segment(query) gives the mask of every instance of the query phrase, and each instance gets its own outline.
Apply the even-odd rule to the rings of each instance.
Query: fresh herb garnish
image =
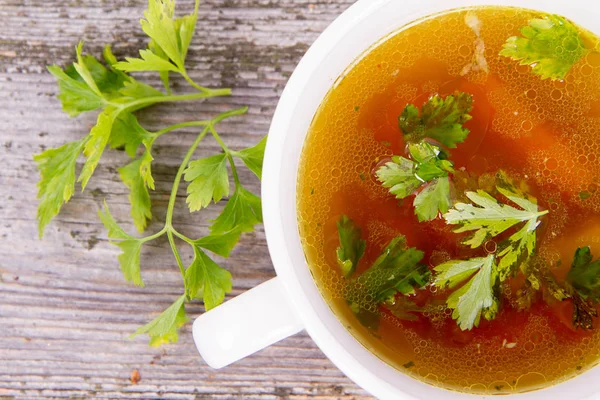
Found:
[[[356,227],[351,219],[344,214],[337,222],[338,233],[340,244],[336,252],[337,262],[345,277],[349,277],[355,270],[361,257],[363,256],[366,245],[366,241],[361,239],[361,235],[362,233],[360,227]]]
[[[424,256],[423,252],[411,247],[407,247],[405,236],[398,236],[390,241],[370,268],[359,276],[359,284],[363,285],[368,288],[369,292],[377,302],[386,300],[398,293],[405,295],[414,293],[415,288],[420,288],[427,284],[429,279],[429,272],[426,264],[419,264]]]
[[[424,310],[424,308],[417,305],[407,297],[403,296],[396,296],[392,297],[384,302],[385,307],[397,318],[408,321],[415,321],[418,319],[415,313],[422,313]]]
[[[434,284],[440,287],[453,289],[463,283],[465,284],[452,293],[447,299],[447,306],[454,311],[452,315],[462,330],[469,330],[478,325],[482,315],[489,320],[494,318],[498,310],[498,300],[494,292],[495,286],[498,278],[495,263],[495,256],[491,254],[484,258],[474,258],[464,261],[452,260],[439,265],[434,268],[436,274]]]
[[[340,240],[343,245],[337,249],[338,263],[347,280],[347,292],[346,299],[354,313],[364,326],[373,329],[377,327],[379,320],[379,315],[374,310],[382,303],[386,305],[394,315],[404,319],[413,319],[414,315],[409,313],[420,310],[407,296],[428,284],[430,275],[427,265],[419,263],[425,254],[414,248],[408,247],[404,236],[400,236],[391,240],[369,269],[357,276],[351,276],[358,261],[364,252],[367,243],[360,239],[361,231],[348,216],[342,215],[337,223]],[[350,273],[346,273],[349,262],[352,258],[357,261],[352,261],[352,269]],[[397,294],[404,295],[397,298]]]
[[[469,130],[462,125],[472,118],[468,113],[472,110],[473,98],[469,93],[457,92],[453,95],[449,95],[443,98],[437,94],[433,96],[422,106],[420,115],[417,107],[412,104],[407,105],[399,117],[399,125],[407,142],[417,143],[425,138],[430,138],[435,140],[449,148],[455,148],[457,144],[463,142],[469,134]]]
[[[184,307],[185,297],[183,294],[175,302],[156,318],[147,324],[141,327],[133,334],[129,337],[132,338],[141,334],[148,334],[150,338],[150,345],[156,347],[170,343],[176,343],[178,340],[178,334],[177,330],[186,323],[190,319],[186,316]]]
[[[508,38],[499,54],[517,60],[522,65],[530,65],[533,72],[543,79],[550,78],[554,80],[564,78],[575,63],[588,53],[577,27],[566,18],[556,15],[548,15],[541,18],[535,18],[529,21],[529,25],[520,29],[522,37],[513,36]]]
[[[536,229],[540,223],[539,218],[549,212],[545,210],[540,212],[534,199],[523,196],[502,186],[497,186],[497,190],[508,199],[520,207],[521,209],[500,202],[485,191],[469,192],[464,193],[473,204],[463,203],[458,203],[447,213],[443,216],[447,223],[460,226],[453,231],[457,233],[466,232],[474,232],[462,242],[474,249],[480,247],[487,241],[514,227],[519,224],[525,222],[523,226],[500,245],[498,269],[500,280],[504,281],[508,276],[516,272],[516,267],[532,255],[536,245]]]
[[[592,261],[591,251],[589,247],[577,248],[572,263],[566,279],[562,284],[557,281],[547,265],[545,267],[533,269],[528,277],[528,282],[534,282],[529,285],[530,289],[543,290],[548,293],[549,298],[559,301],[570,299],[573,305],[572,323],[574,327],[588,330],[593,328],[593,318],[597,317],[598,313],[595,306],[600,300],[600,260]]]
[[[180,165],[171,192],[164,227],[155,234],[140,238],[127,234],[117,223],[110,213],[106,203],[98,215],[108,231],[109,240],[122,250],[118,258],[125,279],[143,287],[140,263],[141,248],[144,244],[161,236],[167,236],[185,285],[185,294],[154,320],[134,334],[148,333],[151,346],[177,341],[177,329],[186,322],[185,302],[195,298],[202,299],[207,310],[219,305],[231,288],[231,274],[212,260],[205,250],[227,258],[243,232],[249,232],[263,220],[260,199],[241,185],[233,158],[238,157],[257,177],[261,177],[265,138],[253,147],[237,151],[229,149],[216,131],[216,125],[225,119],[246,113],[246,107],[224,112],[211,119],[178,123],[155,132],[149,132],[141,126],[133,112],[163,102],[175,102],[229,95],[231,89],[211,89],[200,86],[189,76],[185,62],[198,14],[198,0],[192,13],[180,18],[174,16],[175,0],[150,0],[141,24],[144,31],[151,39],[147,49],[139,51],[141,58],[127,58],[125,62],[118,62],[108,45],[104,51],[105,65],[92,56],[82,54],[82,42],[76,48],[77,62],[63,70],[55,65],[47,69],[57,79],[63,110],[72,117],[84,112],[100,110],[96,124],[86,137],[55,149],[49,149],[34,157],[40,171],[38,190],[39,203],[37,217],[40,237],[50,221],[59,213],[61,208],[75,193],[76,162],[82,151],[86,159],[78,179],[83,191],[88,183],[106,147],[123,148],[133,160],[119,169],[119,175],[130,191],[131,214],[136,227],[141,233],[152,218],[150,192],[154,187],[152,168],[154,142],[162,135],[180,128],[197,127],[201,130]],[[172,225],[177,191],[183,177],[189,182],[187,202],[191,212],[208,206],[211,201],[217,202],[230,194],[228,166],[232,173],[235,189],[223,211],[212,223],[209,236],[194,240],[178,232]],[[198,145],[209,133],[220,146],[223,154],[191,161]],[[166,93],[138,81],[127,73],[138,71],[157,71],[161,77]],[[193,93],[172,95],[169,83],[169,72],[179,73],[194,89]],[[195,258],[186,270],[175,242],[175,236],[193,247]],[[141,146],[144,152],[136,156]]]
[[[425,141],[408,145],[409,152],[413,160],[398,156],[394,156],[391,161],[380,167],[376,172],[379,181],[393,194],[399,199],[406,198],[423,185],[424,189],[416,195],[413,203],[415,207],[415,213],[420,221],[429,221],[434,219],[441,213],[447,212],[451,203],[451,184],[448,175],[454,171],[452,162],[446,159],[446,153],[440,148]]]
[[[595,303],[600,302],[600,259],[592,261],[593,257],[590,248],[591,247],[587,247],[579,248],[575,252],[571,268],[567,276],[567,280],[576,291],[583,297]]]

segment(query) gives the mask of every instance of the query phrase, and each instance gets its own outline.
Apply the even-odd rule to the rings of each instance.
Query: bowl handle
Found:
[[[304,327],[296,311],[289,302],[288,297],[279,278],[275,277],[207,312],[198,317],[193,324],[193,337],[198,350],[207,364],[216,369],[224,367],[283,339],[301,331]]]

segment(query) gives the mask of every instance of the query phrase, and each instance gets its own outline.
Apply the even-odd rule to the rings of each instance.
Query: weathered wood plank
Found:
[[[145,338],[126,340],[131,332],[167,307],[182,291],[182,281],[165,239],[155,241],[143,251],[142,262],[146,288],[135,288],[125,283],[116,263],[117,249],[109,244],[95,212],[105,198],[124,227],[133,232],[125,190],[115,169],[127,159],[121,151],[106,152],[86,192],[78,193],[49,227],[43,241],[37,239],[35,218],[37,173],[31,154],[81,137],[95,121],[93,114],[71,119],[61,112],[56,96],[57,87],[44,67],[53,63],[65,65],[73,61],[75,43],[84,38],[86,51],[99,55],[104,43],[112,43],[117,57],[131,56],[146,43],[138,23],[146,2],[142,0],[0,0],[0,127],[0,249],[0,398],[88,398],[238,399],[366,398],[365,394],[326,359],[306,334],[299,334],[220,371],[210,370],[196,354],[188,325],[183,330],[178,344],[158,349],[148,348]],[[234,149],[254,144],[266,133],[279,96],[287,80],[303,53],[328,23],[354,1],[350,0],[204,0],[201,9],[202,17],[188,57],[192,78],[208,86],[231,86],[235,93],[229,98],[158,107],[140,113],[140,122],[150,130],[185,120],[206,118],[231,107],[249,105],[249,114],[224,123],[219,128],[225,141]],[[168,196],[176,169],[196,133],[192,130],[182,130],[159,139],[153,169],[157,185],[152,197],[155,217],[148,231],[158,231],[164,218]],[[244,236],[231,258],[221,263],[232,272],[234,279],[232,297],[274,276],[262,229]],[[206,222],[217,214],[219,205],[190,217],[185,206],[185,186],[180,188],[174,224],[190,236],[199,236],[206,232]],[[242,178],[252,192],[259,192],[259,182],[242,167]],[[218,151],[218,146],[208,139],[197,152],[197,158]],[[202,305],[193,304],[186,308],[192,318],[202,313]],[[142,379],[136,386],[129,380],[132,369],[139,369]],[[181,12],[191,10],[194,1],[179,0]],[[184,82],[175,79],[175,89],[184,90]],[[191,260],[190,249],[183,251],[184,260]],[[148,75],[147,82],[158,84],[156,77]]]

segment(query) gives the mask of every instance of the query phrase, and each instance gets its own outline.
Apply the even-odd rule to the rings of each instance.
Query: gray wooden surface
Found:
[[[107,151],[85,193],[78,193],[48,229],[43,241],[37,239],[35,218],[37,173],[31,155],[81,137],[94,122],[94,114],[71,119],[61,112],[55,82],[44,67],[49,64],[65,65],[74,59],[74,47],[80,38],[86,41],[85,50],[99,56],[103,43],[112,43],[117,57],[132,56],[147,42],[137,23],[145,7],[145,0],[0,0],[0,398],[165,398],[238,399],[363,398],[367,395],[328,361],[306,334],[299,334],[221,371],[212,370],[197,356],[188,325],[183,329],[179,343],[158,349],[148,348],[145,336],[129,341],[127,335],[162,311],[183,292],[181,278],[166,240],[155,241],[142,252],[142,269],[147,288],[136,288],[125,283],[117,266],[117,248],[109,244],[95,212],[105,198],[119,221],[132,232],[125,187],[119,181],[116,169],[127,158],[123,152]],[[231,98],[158,107],[141,113],[140,121],[150,129],[186,120],[204,118],[228,107],[249,105],[249,114],[221,125],[222,138],[235,150],[255,143],[266,133],[279,96],[291,72],[314,38],[354,0],[203,0],[201,17],[188,59],[191,76],[203,85],[233,87],[234,93]],[[196,132],[183,129],[160,139],[155,152],[154,170],[157,190],[153,195],[155,219],[148,231],[156,231],[162,226],[168,195],[176,169]],[[245,235],[231,258],[221,263],[234,274],[234,296],[274,276],[261,227],[256,233]],[[194,237],[205,232],[206,221],[215,215],[216,208],[190,216],[185,208],[184,186],[180,189],[175,226]],[[198,157],[217,151],[216,143],[208,140],[197,153]],[[257,181],[244,169],[241,176],[255,193],[260,189]],[[199,303],[186,307],[192,319],[203,311]],[[179,0],[179,10],[191,11],[193,0]],[[130,378],[133,370],[138,369],[142,380],[133,385]],[[191,259],[190,251],[184,250],[184,259]],[[147,76],[149,82],[158,83],[154,76]]]

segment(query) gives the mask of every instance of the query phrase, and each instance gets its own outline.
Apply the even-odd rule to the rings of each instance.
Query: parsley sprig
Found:
[[[376,172],[379,182],[399,199],[404,199],[420,189],[413,201],[415,214],[421,222],[434,220],[441,214],[446,213],[451,205],[453,186],[449,175],[454,173],[454,165],[448,158],[450,153],[443,147],[454,148],[468,137],[469,130],[462,125],[472,118],[468,113],[472,110],[472,95],[461,92],[457,92],[443,98],[436,94],[423,105],[420,114],[417,107],[412,104],[407,105],[397,120],[404,139],[408,144],[408,151],[411,159],[395,155],[391,161],[380,167]]]
[[[423,104],[420,114],[418,108],[412,104],[407,105],[399,117],[399,126],[407,142],[412,143],[416,143],[426,138],[434,139],[449,148],[454,148],[465,140],[469,133],[469,129],[465,128],[463,125],[472,118],[469,113],[472,109],[473,100],[472,95],[462,92],[457,92],[443,98],[437,94],[432,96],[427,102]]]
[[[462,284],[460,288],[449,295],[447,302],[448,307],[453,310],[452,317],[457,320],[459,327],[463,330],[468,330],[479,324],[482,315],[488,320],[495,318],[499,304],[498,299],[495,294],[495,288],[498,276],[496,268],[494,255],[490,254],[486,257],[479,257],[466,260],[452,260],[435,267],[436,274],[434,284],[441,287],[453,289]]]
[[[526,270],[527,278],[523,286],[517,293],[517,305],[524,309],[528,307],[537,293],[542,292],[547,302],[571,300],[573,306],[572,317],[573,328],[588,330],[593,328],[593,321],[598,315],[596,307],[600,300],[600,258],[594,261],[589,245],[581,248],[576,249],[568,274],[563,282],[558,282],[551,270],[556,265],[538,257],[535,263]]]
[[[355,272],[356,266],[364,253],[366,241],[361,238],[361,231],[348,216],[342,215],[337,224],[340,245],[337,250],[338,264],[346,280],[346,300],[361,323],[367,327],[372,329],[376,328],[379,322],[379,313],[372,311],[382,303],[396,316],[403,319],[413,320],[417,317],[411,313],[421,310],[411,300],[408,296],[429,283],[430,273],[426,264],[420,263],[424,256],[423,252],[412,247],[408,247],[404,236],[395,237],[383,248],[380,255],[367,270],[356,276]]]
[[[521,223],[526,222],[519,230],[511,235],[505,243],[501,244],[502,248],[497,255],[500,259],[498,266],[502,282],[507,276],[515,272],[518,262],[532,255],[536,245],[536,228],[540,225],[539,217],[548,214],[547,210],[540,211],[536,203],[498,186],[497,190],[508,199],[518,205],[521,209],[500,202],[485,191],[469,192],[464,193],[473,203],[458,203],[447,213],[443,216],[448,224],[460,226],[453,231],[457,233],[466,232],[473,232],[470,236],[463,240],[464,244],[474,249],[480,247],[488,240],[492,239]]]
[[[520,208],[501,202],[493,196],[482,190],[475,192],[466,192],[465,196],[473,203],[458,203],[447,213],[443,217],[449,225],[458,225],[454,232],[459,233],[468,232],[472,233],[461,242],[473,249],[482,247],[488,240],[492,240],[510,229],[517,229],[505,240],[501,241],[496,250],[485,258],[479,257],[466,260],[452,260],[435,267],[436,274],[435,284],[440,287],[453,289],[463,284],[459,289],[450,294],[447,300],[448,307],[454,310],[453,315],[461,329],[468,330],[478,326],[482,315],[489,320],[495,318],[499,305],[497,293],[497,284],[516,274],[520,270],[525,271],[536,248],[536,230],[540,223],[539,218],[547,214],[547,210],[540,211],[535,199],[517,188],[504,172],[499,172],[496,190],[502,196]]]
[[[60,211],[63,204],[70,200],[75,190],[77,160],[82,152],[86,159],[77,180],[84,191],[106,147],[123,148],[133,160],[119,169],[119,177],[128,188],[133,222],[139,232],[143,232],[152,216],[150,193],[155,187],[152,175],[153,147],[156,140],[163,135],[181,128],[197,127],[201,130],[185,155],[173,183],[164,226],[159,232],[143,237],[136,237],[125,232],[112,216],[106,203],[98,215],[108,231],[108,239],[121,250],[118,260],[125,279],[139,286],[144,286],[141,272],[140,257],[143,245],[162,236],[167,236],[184,283],[185,293],[160,315],[133,335],[148,333],[151,346],[178,341],[177,331],[188,319],[185,314],[185,302],[195,299],[203,300],[206,309],[210,310],[220,304],[232,287],[231,274],[212,259],[208,252],[227,258],[243,232],[251,232],[262,220],[261,199],[243,187],[233,160],[238,157],[260,180],[265,146],[265,138],[253,147],[237,151],[230,149],[218,134],[216,127],[223,120],[246,113],[246,107],[226,111],[208,120],[186,121],[152,132],[142,127],[133,113],[158,103],[204,99],[232,94],[230,89],[211,89],[198,85],[188,74],[185,61],[198,16],[199,0],[196,0],[193,13],[175,18],[175,0],[150,0],[140,25],[150,39],[148,48],[140,51],[140,58],[129,58],[119,63],[108,45],[104,50],[105,65],[92,56],[82,54],[83,42],[76,47],[77,62],[63,70],[55,65],[47,69],[57,78],[63,110],[72,117],[84,112],[100,110],[96,124],[86,137],[34,156],[40,170],[38,218],[40,237],[48,224]],[[173,226],[176,196],[182,180],[189,181],[187,203],[191,212],[200,210],[230,195],[229,170],[236,188],[221,213],[210,225],[210,234],[197,239],[188,238]],[[207,135],[212,136],[222,149],[222,154],[192,161],[196,149]],[[154,71],[160,74],[166,93],[137,80],[129,72]],[[193,88],[193,93],[173,94],[169,82],[170,72],[180,74]],[[194,252],[194,258],[189,267],[183,264],[176,242],[176,238],[191,246]]]
[[[577,27],[564,17],[556,15],[547,15],[542,18],[535,18],[529,21],[529,25],[520,29],[522,37],[514,36],[508,38],[499,54],[517,60],[522,65],[530,65],[533,72],[543,79],[564,79],[574,64],[590,51],[586,48]]]

